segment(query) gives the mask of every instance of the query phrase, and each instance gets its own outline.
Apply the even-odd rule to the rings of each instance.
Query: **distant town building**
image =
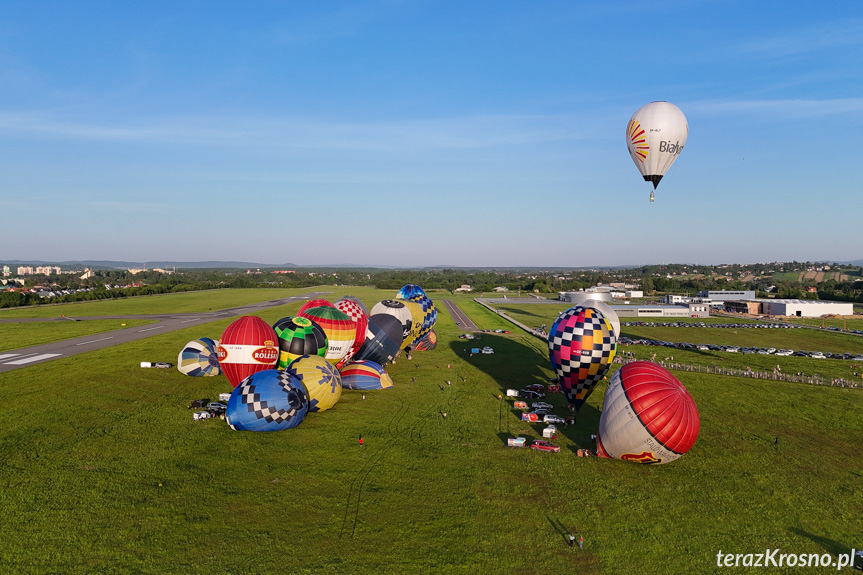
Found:
[[[2,272],[4,277],[8,277],[11,276],[11,271],[9,266],[3,266]]]
[[[509,289],[504,286],[497,286],[499,287],[495,287],[494,290],[496,292],[504,292],[509,291],[507,290]]]
[[[762,313],[771,315],[803,317],[820,317],[824,315],[853,315],[853,303],[849,302],[838,302],[814,300],[784,299],[767,299],[763,300],[759,300],[762,305]]]
[[[83,275],[80,276],[80,279],[89,279],[95,276],[95,274],[91,269],[87,268],[85,268]]]
[[[18,266],[17,269],[17,274],[20,275],[30,275],[34,274],[34,270],[32,267],[28,266]]]
[[[460,287],[455,289],[454,291],[459,292],[470,292],[474,289],[468,284],[462,284]]]
[[[35,273],[38,274],[50,275],[55,274],[60,274],[61,272],[60,267],[54,266],[42,266],[35,268]]]
[[[749,290],[735,291],[731,290],[702,290],[696,295],[713,300],[720,300],[724,301],[735,300],[755,300],[755,290]]]

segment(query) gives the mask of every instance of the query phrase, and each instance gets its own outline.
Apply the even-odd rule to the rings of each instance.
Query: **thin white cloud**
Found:
[[[821,100],[809,99],[738,100],[705,100],[686,103],[685,108],[687,112],[714,115],[741,114],[746,115],[776,115],[788,118],[809,118],[836,115],[859,115],[863,110],[863,98],[843,98]]]
[[[821,24],[807,29],[795,29],[783,34],[765,37],[739,44],[736,51],[738,54],[767,59],[777,59],[801,55],[807,53],[863,45],[863,21],[856,19],[846,19]]]
[[[535,115],[499,115],[401,120],[373,122],[333,122],[302,119],[261,120],[255,119],[228,121],[222,118],[176,119],[158,119],[146,124],[132,125],[116,125],[64,121],[38,114],[8,114],[0,114],[0,129],[8,135],[23,137],[96,142],[131,142],[238,147],[250,147],[394,151],[440,149],[474,149],[556,142],[589,138],[591,132],[585,124],[592,121],[569,116]]]

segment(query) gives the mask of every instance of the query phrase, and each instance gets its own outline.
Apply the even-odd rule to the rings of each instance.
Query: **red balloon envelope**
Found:
[[[352,321],[356,324],[356,335],[350,351],[346,357],[350,359],[361,348],[365,340],[365,336],[368,325],[368,314],[362,306],[355,300],[342,298],[335,303],[335,307],[349,316]]]
[[[602,457],[614,458],[642,463],[667,463],[680,457],[693,446],[699,433],[700,421],[696,404],[686,388],[667,370],[653,362],[639,361],[625,365],[613,375],[607,389],[597,437],[597,454]]]
[[[279,355],[278,339],[272,327],[256,316],[243,316],[229,325],[223,333],[219,343],[218,351],[219,363],[223,372],[235,388],[248,376],[267,369],[271,369],[276,365]]]
[[[324,306],[325,307],[335,307],[332,303],[327,300],[323,299],[312,299],[303,304],[295,315],[299,316],[305,311],[312,308]]]

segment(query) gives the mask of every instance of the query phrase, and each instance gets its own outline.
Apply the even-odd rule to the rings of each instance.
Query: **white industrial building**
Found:
[[[558,292],[559,300],[565,302],[576,304],[580,304],[587,300],[593,300],[609,303],[613,300],[610,292],[571,291],[573,292]]]
[[[755,300],[756,295],[754,290],[743,290],[739,291],[725,290],[705,290],[698,292],[698,296],[712,300],[720,300],[724,301],[735,300]]]
[[[767,315],[780,316],[813,317],[820,317],[824,315],[853,315],[853,304],[849,302],[841,302],[810,300],[788,299],[762,299],[758,301],[762,304],[762,313]]]
[[[696,317],[703,318],[710,317],[710,305],[703,303],[691,303],[687,305],[653,305],[649,306],[641,305],[616,305],[612,306],[615,312],[621,317]]]

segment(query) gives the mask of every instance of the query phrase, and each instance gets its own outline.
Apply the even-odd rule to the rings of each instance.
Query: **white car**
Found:
[[[780,356],[784,357],[789,356],[793,354],[793,350],[787,349],[781,349],[775,353],[776,356]]]
[[[561,424],[565,423],[565,419],[563,417],[553,414],[546,414],[543,418],[543,423],[550,424]]]
[[[544,409],[549,410],[553,409],[553,405],[549,404],[546,402],[533,402],[532,404],[532,408],[537,409]]]
[[[825,358],[824,354],[821,352],[814,352],[809,356],[812,358],[822,359]]]
[[[484,347],[481,352],[484,354],[493,354],[494,352],[493,348],[489,347]]]
[[[725,349],[726,352],[730,352],[734,353],[739,352],[740,348],[735,346],[731,347],[729,347]]]

